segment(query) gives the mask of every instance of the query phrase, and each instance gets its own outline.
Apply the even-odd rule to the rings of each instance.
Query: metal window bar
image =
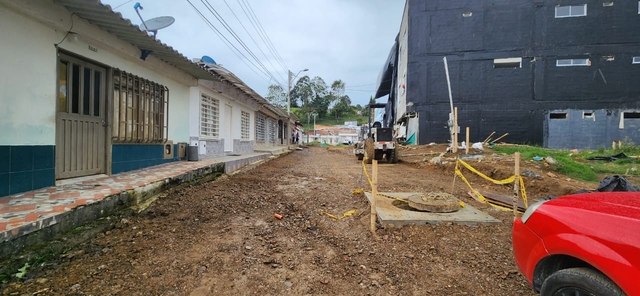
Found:
[[[266,125],[265,121],[266,119],[263,115],[259,114],[256,114],[255,130],[256,138],[256,142],[264,143],[266,141],[266,137],[265,130]]]
[[[249,113],[245,111],[241,111],[241,138],[244,139],[249,139],[250,129],[250,115]]]
[[[206,137],[215,138],[219,138],[219,117],[220,119],[219,110],[219,101],[216,99],[208,96],[204,94],[201,94],[200,115],[200,124],[201,136]]]
[[[168,112],[169,92],[168,88],[164,86],[120,70],[114,68],[113,75],[114,98],[113,119],[114,127],[112,133],[112,138],[115,143],[161,143],[166,142],[168,133]]]

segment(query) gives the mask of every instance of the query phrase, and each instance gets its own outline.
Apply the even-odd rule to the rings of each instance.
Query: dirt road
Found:
[[[25,278],[2,284],[2,295],[79,295],[407,295],[533,295],[523,276],[519,273],[513,261],[510,236],[512,214],[492,209],[461,195],[466,191],[463,186],[455,190],[461,199],[503,221],[497,225],[462,226],[453,224],[422,225],[391,229],[378,228],[376,240],[369,231],[368,202],[363,194],[351,195],[355,188],[369,189],[360,164],[347,148],[311,147],[271,161],[248,172],[199,185],[183,186],[172,190],[143,213],[121,220],[117,227],[42,265],[30,268]],[[380,191],[449,191],[452,175],[450,169],[401,164],[380,166]],[[355,209],[356,215],[338,221],[321,214],[327,212],[338,216]],[[283,215],[283,220],[274,218],[274,212]]]

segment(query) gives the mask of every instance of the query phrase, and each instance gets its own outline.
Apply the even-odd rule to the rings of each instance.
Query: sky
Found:
[[[139,2],[143,8],[140,13],[145,21],[162,15],[175,17],[175,24],[158,31],[157,38],[189,58],[200,58],[204,55],[212,57],[215,61],[234,73],[259,94],[266,97],[269,84],[277,84],[274,79],[286,89],[287,85],[287,69],[295,74],[307,67],[308,72],[302,72],[297,78],[305,75],[322,77],[328,85],[338,78],[346,83],[346,93],[351,99],[353,105],[365,105],[374,93],[379,74],[399,31],[405,0],[143,0]],[[138,26],[141,22],[134,8],[136,1],[120,0],[101,0]],[[215,11],[220,16],[256,58],[251,55],[214,16]],[[215,28],[227,38],[233,46],[226,44],[202,18],[197,11],[203,14]],[[257,34],[258,23],[250,20],[251,10],[267,36]],[[273,44],[270,51],[266,44]],[[263,70],[258,61],[268,70]]]

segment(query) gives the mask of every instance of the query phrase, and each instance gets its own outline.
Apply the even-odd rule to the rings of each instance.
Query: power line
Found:
[[[256,46],[267,60],[274,70],[276,70],[276,68],[256,41],[253,37],[252,35],[244,25],[243,23],[235,13],[226,0],[223,0],[225,4],[229,9],[233,15],[240,24],[244,30],[249,36]],[[280,73],[278,73],[283,80],[285,80]]]
[[[262,73],[267,76],[266,78],[258,73],[255,69],[261,70],[257,66],[250,61],[244,54],[223,35],[219,31],[200,11],[190,0],[187,1],[205,22],[210,28],[237,57],[241,60],[255,73],[260,77],[269,83],[271,83],[266,73]],[[247,62],[251,63],[253,66],[252,68]],[[242,57],[239,56],[242,55]]]
[[[243,11],[258,34],[262,40],[267,46],[267,47],[272,54],[281,65],[283,68],[287,69],[287,75],[289,70],[288,66],[284,62],[273,45],[273,44],[269,42],[268,37],[264,31],[265,30],[260,30],[259,23],[259,19],[252,17],[256,14],[252,14],[250,10],[249,12],[250,7],[247,1],[245,4],[247,9],[243,6],[244,0],[241,3],[241,0],[237,0],[241,7]]]
[[[124,5],[133,1],[134,0],[129,0],[113,8],[113,10],[114,10]]]
[[[242,0],[245,1],[249,10],[254,17],[259,27],[262,31],[267,39],[269,43],[274,50],[277,56],[282,62],[285,66],[285,68],[289,69],[288,68],[286,64],[273,44],[271,40],[261,24],[250,4],[247,0]]]
[[[264,65],[246,45],[242,40],[235,32],[226,22],[213,6],[209,2],[208,0],[200,0],[205,6],[214,16],[236,40],[245,50],[262,68],[266,74],[279,84],[281,83]]]
[[[265,35],[271,46],[274,50],[276,54],[276,55],[279,59],[285,66],[285,68],[289,69],[285,62],[280,55],[278,50],[275,47],[271,40],[258,18],[251,6],[249,2],[246,0],[245,0],[250,11],[253,15],[259,26],[259,27]]]

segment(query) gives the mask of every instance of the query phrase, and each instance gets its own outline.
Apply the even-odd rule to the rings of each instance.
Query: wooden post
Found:
[[[515,161],[515,171],[514,169],[515,178],[514,183],[513,202],[514,222],[517,217],[517,212],[518,202],[520,198],[520,177],[519,179],[520,173],[520,152],[516,152],[514,153]]]
[[[483,144],[487,143],[495,133],[495,131],[491,133],[483,142]]]
[[[453,117],[454,123],[453,121],[454,136],[452,150],[452,152],[456,153],[458,148],[458,131],[457,112],[457,107],[454,107],[454,119]]]
[[[458,162],[458,157],[456,157],[456,163],[454,171],[454,176],[452,184],[451,195],[454,195],[455,189],[455,184],[457,176]]]
[[[615,150],[616,148],[616,141],[614,141],[616,140],[612,141],[612,149]]]
[[[466,127],[466,149],[465,153],[468,154],[469,154],[469,149],[471,145],[470,144],[470,137],[469,132],[470,134],[470,128],[468,127]]]
[[[497,141],[509,135],[509,133],[506,133],[496,139],[492,141],[495,143],[497,143]]]
[[[376,232],[376,220],[377,216],[376,203],[377,195],[378,167],[378,161],[373,159],[372,164],[372,188],[371,211],[371,222],[370,229],[373,235],[375,236]]]

